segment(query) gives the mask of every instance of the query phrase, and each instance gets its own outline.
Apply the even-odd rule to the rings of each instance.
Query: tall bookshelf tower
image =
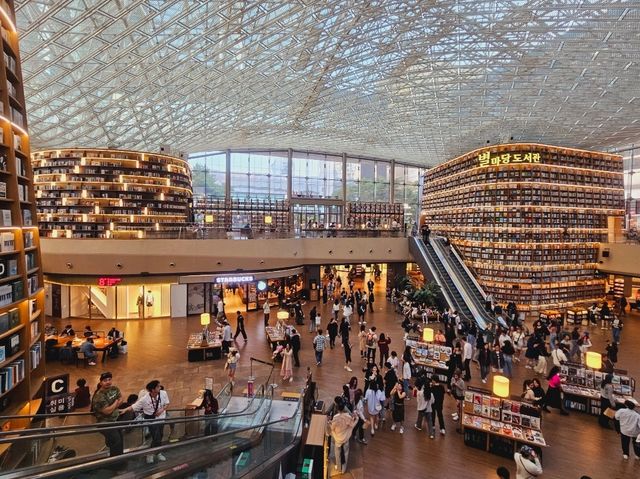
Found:
[[[43,356],[44,349],[43,326],[44,295],[38,230],[37,226],[24,93],[13,0],[0,0],[0,33],[3,53],[0,82],[3,86],[0,90],[0,416],[36,413],[41,403],[41,385],[45,374]],[[22,420],[0,420],[3,429],[13,429],[27,426]],[[0,454],[4,454],[11,445],[3,443],[0,447]]]
[[[461,253],[466,263],[476,274],[481,285],[500,302],[514,301],[522,311],[536,311],[552,308],[562,308],[601,298],[605,293],[605,280],[597,276],[599,242],[607,241],[608,218],[624,216],[623,164],[620,156],[589,151],[535,144],[509,144],[478,149],[426,171],[422,207],[424,220],[436,234],[447,236]]]

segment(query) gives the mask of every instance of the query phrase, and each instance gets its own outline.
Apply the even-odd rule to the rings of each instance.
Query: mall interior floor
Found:
[[[47,365],[47,375],[70,372],[72,386],[79,377],[85,377],[93,392],[101,371],[108,370],[114,374],[114,383],[120,387],[124,395],[137,392],[153,379],[159,379],[168,391],[173,407],[181,407],[191,402],[204,385],[204,377],[213,378],[216,393],[225,382],[224,361],[188,362],[185,346],[190,333],[201,331],[198,316],[183,318],[91,322],[93,330],[108,330],[112,325],[125,332],[129,353],[94,367],[67,366],[54,362]],[[515,474],[514,461],[465,446],[462,435],[457,433],[450,414],[454,409],[454,401],[448,396],[445,403],[446,436],[437,435],[432,441],[424,431],[416,431],[413,426],[416,416],[415,399],[406,403],[405,431],[403,435],[383,427],[373,438],[366,432],[367,446],[352,442],[350,470],[344,477],[452,477],[494,478],[497,466],[506,465]],[[603,429],[598,426],[596,417],[574,411],[567,418],[554,411],[543,416],[542,431],[548,444],[543,453],[544,477],[572,479],[587,474],[594,478],[628,478],[640,476],[640,460],[623,460],[618,435],[611,429]],[[280,390],[298,391],[303,387],[308,365],[319,388],[319,398],[330,404],[334,396],[341,394],[341,387],[353,375],[363,384],[362,362],[359,356],[355,326],[352,334],[353,352],[353,374],[344,369],[344,356],[341,346],[325,352],[323,366],[316,367],[311,343],[313,336],[306,325],[298,327],[302,338],[301,367],[294,370],[294,382],[281,383],[278,363],[272,381],[280,384]],[[248,343],[239,338],[237,344],[241,357],[237,373],[237,383],[241,386],[250,374],[250,356],[269,361],[271,356],[263,327],[263,315],[261,311],[245,314]],[[391,349],[402,355],[403,346],[400,316],[393,311],[393,305],[384,299],[384,278],[376,284],[375,312],[366,315],[367,326],[374,325],[392,338]],[[640,378],[640,353],[637,347],[640,340],[640,314],[634,313],[627,317],[622,335],[618,367],[629,371],[631,377]],[[533,371],[516,364],[511,386],[511,394],[519,394],[523,379],[533,377]],[[602,351],[611,332],[592,328],[593,350]],[[331,304],[314,303],[322,314],[324,327],[331,314]],[[255,364],[252,373],[259,378],[267,376],[268,368]],[[481,387],[479,372],[473,365],[471,385]],[[76,330],[81,330],[87,320],[70,320]],[[307,302],[304,307],[307,317],[313,303]],[[235,329],[235,314],[229,314],[230,322]],[[58,326],[64,326],[69,320],[53,322]],[[272,323],[277,308],[272,308]]]

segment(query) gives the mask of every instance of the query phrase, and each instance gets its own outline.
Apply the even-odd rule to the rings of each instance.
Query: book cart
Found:
[[[565,408],[588,413],[594,415],[600,415],[601,411],[600,404],[600,385],[607,373],[591,369],[580,364],[568,363],[561,366],[560,373],[561,378],[564,382],[562,386],[564,397]],[[615,370],[613,376],[612,385],[618,402],[622,403],[626,400],[634,400],[633,395],[635,388],[635,380],[627,375],[627,371]]]
[[[542,449],[547,446],[541,430],[541,409],[528,402],[519,399],[499,398],[487,390],[469,387],[465,393],[462,410],[462,420],[461,424],[465,445],[479,449],[508,458],[513,458],[513,454],[523,445],[527,445],[533,448],[542,461]]]

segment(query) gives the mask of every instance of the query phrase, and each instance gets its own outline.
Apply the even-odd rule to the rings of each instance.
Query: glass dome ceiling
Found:
[[[108,146],[156,150],[163,143],[187,152],[234,147],[289,147],[367,155],[431,165],[488,143],[530,141],[597,149],[608,149],[640,141],[637,107],[640,87],[640,3],[636,1],[605,2],[597,1],[518,0],[485,2],[476,0],[400,1],[392,0],[300,2],[283,0],[271,2],[184,0],[15,0],[30,130],[34,148],[65,146]]]

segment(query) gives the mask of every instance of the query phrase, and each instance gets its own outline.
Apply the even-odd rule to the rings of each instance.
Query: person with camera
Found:
[[[535,451],[530,447],[525,445],[521,447],[520,451],[514,454],[514,459],[516,463],[516,479],[531,479],[540,476],[543,471],[538,457]]]

